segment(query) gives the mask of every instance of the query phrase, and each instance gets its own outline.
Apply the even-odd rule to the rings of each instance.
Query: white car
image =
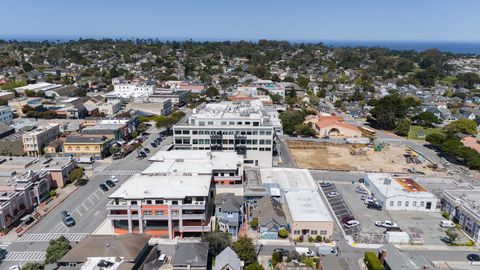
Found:
[[[113,176],[110,176],[110,180],[115,183],[119,181],[117,177],[115,175],[111,175]]]
[[[333,198],[339,196],[339,193],[337,192],[329,192],[327,195],[328,198]]]
[[[368,197],[364,200],[364,204],[374,203],[375,201],[373,198],[369,197]]]
[[[360,225],[360,222],[356,220],[351,220],[347,222],[344,225],[345,228],[350,229],[356,227]]]
[[[390,228],[395,228],[399,226],[395,223],[391,221],[387,220],[382,220],[384,221],[375,221],[375,225],[379,227]]]

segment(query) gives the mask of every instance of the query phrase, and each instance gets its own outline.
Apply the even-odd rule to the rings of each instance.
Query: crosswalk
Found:
[[[100,170],[102,171],[98,171],[94,172],[94,174],[99,175],[131,175],[138,174],[142,172],[142,170]]]
[[[11,244],[13,243],[9,241],[6,242],[1,242],[0,245],[0,249],[3,248],[3,249],[6,248]]]
[[[44,261],[46,256],[46,252],[8,252],[2,260],[3,261]]]
[[[58,237],[63,236],[67,238],[68,240],[73,242],[82,240],[84,238],[88,235],[90,234],[87,233],[43,233],[39,234],[25,234],[20,237],[17,241],[18,242],[38,242],[47,241],[47,242],[53,239],[57,239]]]

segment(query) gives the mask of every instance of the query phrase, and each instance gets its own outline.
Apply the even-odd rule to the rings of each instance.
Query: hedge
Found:
[[[366,265],[369,270],[382,270],[385,268],[381,264],[375,253],[376,252],[365,252],[365,258],[364,258]]]

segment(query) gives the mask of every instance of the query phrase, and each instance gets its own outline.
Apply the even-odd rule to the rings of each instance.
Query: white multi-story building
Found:
[[[447,212],[452,220],[460,225],[465,232],[477,242],[480,242],[480,189],[475,189],[445,190],[442,195],[442,210]]]
[[[390,174],[386,173],[369,173],[365,179],[365,184],[368,188],[376,200],[387,210],[400,210],[421,211],[430,212],[437,211],[437,202],[438,200],[435,195],[428,191],[421,185],[411,178],[405,177],[394,177]]]
[[[114,90],[113,95],[122,98],[127,99],[129,98],[148,97],[149,95],[154,93],[154,85],[136,82],[130,82],[120,81],[122,82],[114,83]]]
[[[173,127],[174,133],[174,149],[181,149],[203,150],[220,151],[234,151],[244,156],[244,164],[264,167],[272,167],[272,155],[274,144],[274,136],[277,128],[281,129],[279,126],[278,118],[273,119],[272,112],[268,112],[260,101],[240,102],[242,103],[227,102],[208,104],[194,110],[192,115],[185,121],[178,124]]]
[[[5,125],[10,125],[12,122],[13,117],[12,113],[12,109],[8,106],[0,106],[0,123],[7,124]]]

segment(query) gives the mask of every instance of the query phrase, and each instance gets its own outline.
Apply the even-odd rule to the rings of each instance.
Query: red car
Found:
[[[341,223],[345,223],[344,224],[348,222],[349,221],[354,220],[356,219],[352,216],[349,215],[345,216],[344,216],[341,221],[343,222]]]

